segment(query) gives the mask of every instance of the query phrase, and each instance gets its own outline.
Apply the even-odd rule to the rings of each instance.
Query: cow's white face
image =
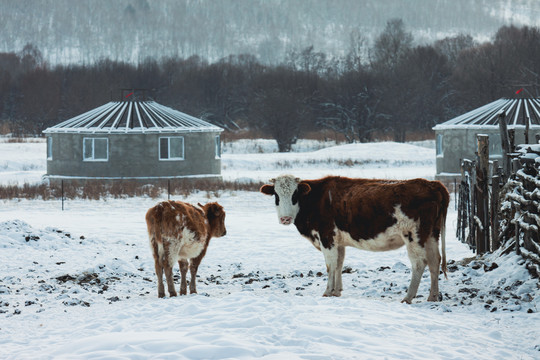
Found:
[[[308,193],[310,189],[308,184],[301,182],[301,180],[291,175],[282,175],[270,181],[272,184],[263,185],[260,190],[263,193],[269,195],[274,195],[277,213],[279,222],[284,225],[289,225],[293,223],[299,211],[299,197]]]

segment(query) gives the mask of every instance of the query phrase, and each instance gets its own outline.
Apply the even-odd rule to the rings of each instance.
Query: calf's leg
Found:
[[[190,294],[197,293],[196,288],[196,281],[197,281],[196,277],[198,269],[199,266],[202,260],[203,256],[199,256],[199,257],[191,259],[190,264],[190,272],[191,276],[190,285]]]
[[[161,298],[165,297],[165,292],[163,282],[163,268],[160,261],[159,249],[159,245],[156,240],[153,234],[150,237],[150,242],[155,264],[155,272],[157,277],[158,293],[158,297]]]
[[[161,265],[159,264],[159,260],[155,258],[155,270],[157,277],[158,292],[158,296],[159,298],[163,298],[165,296],[165,292],[163,282],[163,269]]]
[[[163,265],[166,278],[169,295],[172,297],[177,295],[177,294],[174,287],[174,281],[172,271],[172,266],[167,263],[168,264]]]
[[[188,261],[183,259],[178,261],[180,262],[179,263],[181,275],[180,294],[181,295],[187,295],[187,279]]]

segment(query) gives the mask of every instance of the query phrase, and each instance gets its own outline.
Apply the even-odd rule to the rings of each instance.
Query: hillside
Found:
[[[401,18],[412,33],[417,43],[424,43],[461,33],[469,34],[478,40],[488,40],[501,25],[539,25],[540,2],[532,0],[509,1],[499,0],[417,0],[413,2],[398,0],[323,0],[301,1],[275,0],[231,0],[223,1],[201,0],[196,1],[100,0],[88,1],[52,0],[30,0],[22,1],[0,0],[0,22],[3,36],[0,40],[0,52],[18,52],[28,43],[32,43],[42,51],[45,60],[50,63],[91,63],[102,58],[138,63],[148,57],[176,56],[186,58],[195,54],[211,61],[233,54],[255,54],[261,62],[272,63],[281,62],[289,51],[313,45],[316,50],[335,55],[342,55],[349,50],[351,35],[360,35],[369,42],[380,33],[389,19]]]

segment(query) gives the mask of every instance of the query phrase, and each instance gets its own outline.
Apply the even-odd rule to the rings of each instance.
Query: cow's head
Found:
[[[263,194],[270,195],[274,195],[279,222],[284,225],[289,225],[293,223],[299,211],[299,198],[307,194],[311,189],[308,184],[291,175],[282,175],[278,177],[270,180],[271,184],[264,185],[259,189]]]
[[[222,206],[216,202],[212,202],[205,205],[198,204],[204,212],[209,224],[211,233],[213,237],[221,237],[226,235],[225,218],[225,212]]]

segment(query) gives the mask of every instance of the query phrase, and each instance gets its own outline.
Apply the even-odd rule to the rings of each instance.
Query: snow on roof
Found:
[[[525,127],[528,121],[531,128],[535,128],[540,127],[540,99],[536,98],[526,98],[514,99],[502,98],[495,101],[435,126],[433,130],[472,128],[481,128],[498,127],[498,122],[499,114],[505,113],[505,117],[508,127],[512,128],[517,127]]]
[[[43,133],[60,133],[64,132],[79,133],[131,133],[164,132],[221,132],[223,129],[200,119],[162,105],[154,101],[122,101],[120,102],[111,102],[55,125],[46,129]]]

